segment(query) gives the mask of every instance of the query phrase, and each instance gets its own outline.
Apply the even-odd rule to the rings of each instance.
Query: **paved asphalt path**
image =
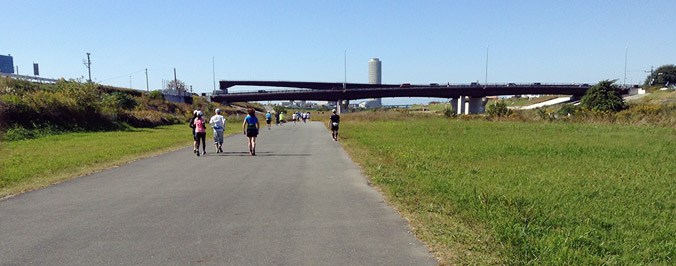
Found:
[[[367,183],[359,168],[348,157],[338,142],[331,141],[330,133],[319,121],[305,124],[275,126],[269,131],[264,127],[258,139],[257,157],[249,156],[245,138],[242,134],[225,137],[224,153],[218,155],[209,141],[207,156],[196,157],[189,148],[145,159],[0,201],[0,266],[17,265],[433,265],[437,264],[422,244],[411,235],[406,222],[384,202],[382,196]]]

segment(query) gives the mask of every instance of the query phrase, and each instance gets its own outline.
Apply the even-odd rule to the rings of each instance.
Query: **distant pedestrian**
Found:
[[[284,113],[282,112],[280,112],[280,125],[284,123],[285,123],[284,118]]]
[[[192,130],[192,134],[194,141],[193,145],[194,149],[193,152],[196,153],[197,153],[197,149],[195,148],[197,144],[197,139],[195,131],[195,126],[194,121],[197,117],[197,114],[198,110],[194,110],[193,113],[193,115],[189,122],[189,126],[190,126]]]
[[[206,121],[202,118],[203,114],[203,112],[198,110],[196,119],[194,120],[195,128],[196,139],[195,148],[197,156],[200,156],[199,146],[201,140],[202,146],[202,155],[206,155],[206,145],[205,141],[206,133]]]
[[[333,141],[337,141],[338,139],[338,132],[339,128],[340,116],[336,114],[336,110],[334,108],[332,111],[333,115],[331,115],[329,123],[329,126],[332,132],[332,135]]]
[[[268,111],[265,116],[266,117],[266,121],[268,130],[272,129],[271,128],[271,115],[270,111]]]
[[[255,141],[258,134],[259,128],[260,126],[257,118],[255,115],[255,110],[252,108],[248,108],[248,115],[245,119],[242,125],[243,133],[245,135],[248,137],[248,146],[250,150],[250,155],[255,156]]]
[[[217,153],[219,153],[223,152],[222,147],[224,140],[223,141],[224,136],[223,136],[225,128],[225,119],[221,114],[221,110],[219,109],[215,109],[216,115],[212,116],[209,123],[212,128],[214,132],[214,140]]]
[[[292,119],[294,123],[295,125],[296,123],[297,117],[297,113],[293,113],[292,115]]]
[[[306,117],[307,120],[310,121],[310,112],[307,112]]]
[[[276,125],[279,126],[280,122],[280,113],[275,113]]]

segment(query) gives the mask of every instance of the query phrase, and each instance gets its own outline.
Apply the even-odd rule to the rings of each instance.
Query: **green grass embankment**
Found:
[[[450,120],[442,118],[415,118],[396,121],[365,121],[365,116],[342,115],[340,135],[345,146],[364,171],[404,216],[408,217],[418,237],[427,243],[447,264],[580,265],[675,264],[676,257],[676,132],[673,128],[586,124],[495,122]]]
[[[185,124],[181,124],[147,129],[135,129],[128,131],[94,132],[90,133],[71,133],[18,141],[0,142],[0,198],[10,195],[47,186],[55,183],[142,158],[148,157],[172,150],[192,145],[191,129]],[[241,123],[228,123],[226,135],[241,132]],[[213,141],[212,130],[207,128],[207,136],[208,150],[214,151],[211,145]]]

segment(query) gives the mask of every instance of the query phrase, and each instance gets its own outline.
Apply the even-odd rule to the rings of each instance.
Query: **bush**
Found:
[[[564,104],[557,112],[558,115],[563,116],[567,116],[574,115],[576,111],[580,110],[579,109],[578,107],[572,104]]]
[[[452,118],[450,117],[455,117],[456,114],[455,113],[452,107],[446,106],[445,105],[443,112],[444,116],[447,117]]]
[[[148,94],[148,98],[155,100],[159,100],[164,101],[164,95],[158,90],[154,90],[156,91],[152,91]]]
[[[626,108],[624,101],[619,94],[619,87],[613,83],[616,81],[606,80],[600,82],[588,90],[582,98],[581,101],[581,106],[593,111],[606,111],[617,112]]]
[[[136,100],[131,96],[127,94],[120,92],[114,92],[108,96],[108,101],[111,106],[117,109],[122,109],[129,110],[134,108],[137,104]]]
[[[501,101],[497,101],[493,104],[487,106],[486,110],[486,114],[490,117],[502,117],[507,116],[511,114],[511,110],[508,109],[506,104],[504,101],[500,100]]]

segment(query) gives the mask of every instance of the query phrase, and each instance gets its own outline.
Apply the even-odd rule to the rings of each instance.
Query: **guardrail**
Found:
[[[32,81],[36,82],[51,83],[55,83],[59,80],[57,79],[45,78],[37,76],[20,75],[9,73],[0,73],[0,76],[17,79]]]

